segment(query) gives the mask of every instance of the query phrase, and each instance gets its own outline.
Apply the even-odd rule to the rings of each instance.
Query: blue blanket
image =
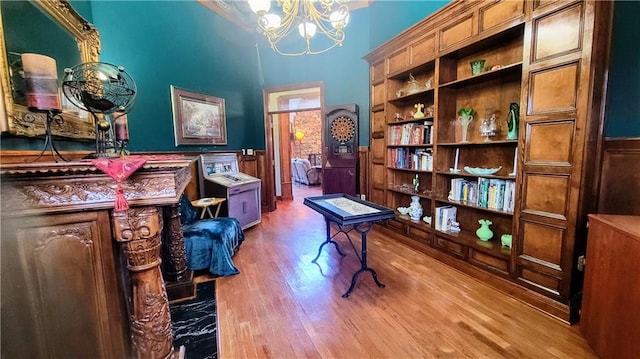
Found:
[[[198,219],[198,213],[184,195],[180,207],[188,268],[192,270],[199,270],[208,268],[210,273],[219,276],[227,276],[240,273],[232,262],[232,256],[244,240],[244,233],[239,222],[236,218],[220,218]]]

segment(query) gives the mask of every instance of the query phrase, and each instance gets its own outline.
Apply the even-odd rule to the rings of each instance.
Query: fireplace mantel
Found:
[[[173,258],[180,264],[182,254],[162,256],[163,228],[174,228],[177,223],[167,223],[165,212],[173,213],[185,188],[191,179],[190,166],[194,158],[173,156],[148,156],[146,163],[121,184],[130,209],[123,211],[114,211],[117,183],[87,160],[61,163],[45,162],[0,165],[0,209],[2,217],[2,272],[1,305],[2,357],[87,357],[108,358],[115,357],[166,358],[174,356],[168,300],[160,267],[162,257]],[[175,240],[183,241],[179,234]]]

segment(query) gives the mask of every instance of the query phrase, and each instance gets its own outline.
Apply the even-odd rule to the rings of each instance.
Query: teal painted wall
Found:
[[[94,1],[93,6],[93,20],[101,32],[102,46],[101,61],[124,66],[137,82],[138,94],[135,106],[128,116],[132,151],[186,151],[235,150],[245,147],[257,147],[264,134],[261,101],[256,101],[257,77],[256,54],[253,36],[239,30],[231,23],[194,1]],[[224,146],[175,146],[170,91],[171,85],[187,90],[224,98],[225,104],[228,144]]]
[[[609,76],[608,98],[605,119],[605,136],[610,137],[640,137],[640,115],[636,107],[640,98],[640,52],[637,45],[640,41],[640,25],[638,25],[638,16],[640,16],[640,2],[634,1],[616,1],[615,5],[612,41],[612,52]]]
[[[369,145],[369,108],[368,64],[361,58],[380,45],[445,5],[445,1],[378,1],[372,2],[370,7],[353,11],[343,47],[320,55],[296,57],[285,57],[275,54],[259,35],[246,33],[194,1],[73,1],[74,8],[98,26],[102,39],[102,61],[123,65],[136,79],[139,92],[138,100],[130,115],[131,151],[181,151],[232,150],[249,147],[264,149],[262,88],[321,81],[325,84],[325,104],[329,106],[354,103],[360,106],[360,145]],[[611,137],[640,137],[640,120],[627,104],[636,102],[639,95],[640,61],[636,47],[625,45],[637,43],[640,32],[635,19],[639,12],[639,2],[616,2],[613,44],[605,134]],[[173,86],[225,98],[228,133],[228,146],[175,146],[169,87]],[[38,149],[43,144],[41,140],[14,138],[2,138],[0,149]],[[61,149],[87,149],[86,143],[59,141]],[[257,55],[256,43],[259,47],[260,62]]]

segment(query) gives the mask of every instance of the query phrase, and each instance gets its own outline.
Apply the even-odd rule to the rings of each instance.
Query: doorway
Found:
[[[300,180],[300,176],[296,176],[298,166],[292,163],[293,159],[304,161],[305,165],[316,165],[314,170],[321,179],[321,171],[323,142],[324,86],[322,82],[310,83],[265,89],[264,94],[265,107],[266,151],[267,169],[272,167],[273,171],[267,171],[267,176],[273,178],[265,180],[265,184],[272,184],[272,188],[265,189],[275,210],[275,200],[294,200],[295,196],[303,198],[316,190],[318,195],[322,193],[320,182],[311,181],[311,183]]]

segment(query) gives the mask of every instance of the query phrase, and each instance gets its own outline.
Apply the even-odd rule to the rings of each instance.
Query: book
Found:
[[[450,231],[452,227],[452,223],[457,221],[457,207],[453,206],[448,206],[443,208],[442,229],[442,231]]]
[[[445,206],[436,207],[435,212],[435,229],[442,231],[449,231],[451,228],[451,222],[456,222],[457,211],[457,207],[450,205]]]
[[[202,206],[210,205],[214,203],[216,200],[216,198],[212,197],[214,198],[204,198],[200,199],[197,201],[197,205]]]

